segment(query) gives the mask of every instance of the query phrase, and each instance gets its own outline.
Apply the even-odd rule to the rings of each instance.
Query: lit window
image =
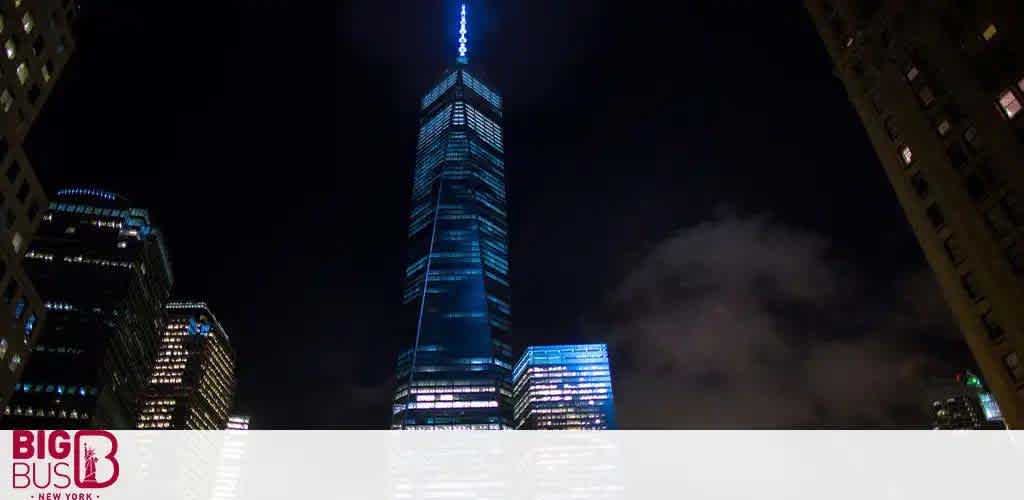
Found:
[[[998,31],[994,24],[989,24],[982,33],[982,36],[985,41],[989,41],[993,39],[997,35]]]
[[[12,246],[16,254],[20,254],[24,243],[24,238],[20,232],[15,232],[12,237]]]
[[[16,372],[19,367],[21,363],[21,358],[20,354],[14,354],[9,364],[9,370],[12,372]]]
[[[951,125],[948,120],[944,119],[938,123],[936,128],[940,136],[946,136],[949,132],[951,128]]]
[[[24,296],[19,299],[16,305],[14,315],[14,319],[20,319],[24,314],[25,309],[26,305],[26,300]]]
[[[35,313],[33,313],[26,319],[24,327],[24,331],[26,338],[31,337],[35,326],[37,322],[37,317]]]
[[[29,71],[27,65],[23,62],[18,65],[18,66],[16,71],[20,82],[25,85],[29,77]]]
[[[7,351],[8,347],[8,341],[4,338],[0,338],[0,359],[2,359],[5,355]]]
[[[34,27],[34,20],[31,15],[31,13],[26,12],[22,19],[23,28],[26,33],[31,33]]]
[[[1020,92],[1024,92],[1024,78],[1021,78],[1018,82],[1017,87],[1022,91]]]
[[[5,48],[8,59],[12,59],[15,57],[17,49],[15,42],[9,38],[5,44]]]
[[[1001,108],[1006,117],[1012,119],[1020,112],[1022,108],[1021,104],[1014,93],[1008,90],[999,96],[999,100],[998,101]]]
[[[49,82],[52,77],[52,74],[48,63],[41,65],[41,73],[45,82]]]
[[[912,81],[916,79],[920,72],[916,66],[912,66],[907,70],[906,75],[905,75],[908,81]]]
[[[912,152],[909,146],[903,146],[900,150],[900,154],[902,161],[903,159],[904,164],[909,166],[912,162],[913,158]]]

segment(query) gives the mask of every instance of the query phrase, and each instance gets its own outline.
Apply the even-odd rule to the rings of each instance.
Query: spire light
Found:
[[[466,37],[467,32],[467,23],[466,19],[467,15],[467,10],[464,2],[461,6],[459,38],[459,43],[458,52],[460,58],[465,58],[468,50],[466,45],[468,41]]]

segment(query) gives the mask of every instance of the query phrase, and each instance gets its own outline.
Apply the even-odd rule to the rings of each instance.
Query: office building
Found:
[[[223,430],[229,425],[229,410],[233,408],[236,384],[235,371],[235,355],[226,332],[205,303],[176,301],[166,304],[167,322],[163,328],[158,354],[141,404],[137,427],[142,429],[207,430]]]
[[[24,264],[45,303],[48,317],[41,331],[33,333],[34,344],[32,360],[26,368],[5,411],[4,428],[81,428],[134,429],[138,402],[148,384],[165,320],[164,308],[172,285],[171,269],[161,235],[146,210],[133,207],[129,201],[114,193],[93,189],[74,188],[58,191],[41,220],[38,233],[24,257]],[[28,325],[33,315],[27,308],[22,313]]]
[[[1000,409],[992,395],[985,390],[979,377],[968,371],[958,374],[950,379],[931,380],[926,389],[927,411],[933,422],[933,428],[946,430],[955,429],[1005,429]]]
[[[455,63],[422,98],[408,231],[408,257],[403,301],[410,313],[409,338],[412,347],[399,355],[391,427],[399,429],[503,429],[511,427],[511,374],[512,352],[506,341],[510,327],[510,301],[507,200],[502,132],[502,98],[481,77],[481,69],[468,63],[466,13],[464,4],[461,11],[459,51]]]
[[[587,344],[579,345],[529,346],[517,363],[514,370],[514,418],[516,429],[549,430],[614,430],[616,426],[614,401],[608,352],[605,344]]]
[[[0,173],[0,250],[0,290],[4,290],[5,301],[2,314],[8,316],[0,322],[0,409],[6,405],[33,349],[35,337],[27,327],[37,328],[46,320],[43,303],[22,265],[23,254],[30,244],[48,200],[23,149],[22,144],[63,70],[74,48],[70,24],[77,10],[77,2],[52,0],[20,0],[16,2],[5,2],[0,8],[0,45],[4,46],[0,59]],[[32,325],[26,325],[25,318],[34,318]]]
[[[919,241],[984,377],[1011,428],[1024,428],[1024,200],[1024,111],[1024,33],[1019,28],[1024,20],[1024,4],[1016,0],[999,0],[906,2],[893,0],[804,0],[807,8],[834,62],[835,70],[864,126],[912,228]],[[881,193],[865,193],[865,204]]]
[[[251,417],[243,415],[238,415],[236,414],[229,417],[226,427],[227,430],[245,431],[249,430],[250,423]]]

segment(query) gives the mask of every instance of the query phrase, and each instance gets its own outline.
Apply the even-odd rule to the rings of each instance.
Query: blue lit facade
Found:
[[[614,401],[608,352],[605,344],[529,346],[514,368],[515,393],[514,421],[517,429],[553,430],[614,430],[616,426]]]
[[[399,355],[393,408],[392,429],[511,429],[511,374],[512,352],[505,340],[509,332],[511,311],[509,276],[507,198],[502,131],[502,98],[482,81],[461,50],[457,62],[422,99],[408,234],[409,249],[403,300],[416,322],[411,326],[412,347]]]

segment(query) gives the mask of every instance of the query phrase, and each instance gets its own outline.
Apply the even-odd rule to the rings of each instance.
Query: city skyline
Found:
[[[920,398],[909,392],[911,379],[973,367],[880,169],[805,11],[748,6],[737,27],[718,30],[696,20],[735,18],[740,6],[674,6],[654,21],[609,2],[566,5],[474,3],[469,56],[489,62],[477,79],[502,92],[509,170],[509,255],[516,261],[509,302],[516,307],[511,350],[516,357],[529,344],[606,342],[613,359],[620,428],[915,426]],[[412,169],[422,95],[438,82],[458,40],[454,1],[410,4],[393,18],[395,36],[380,36],[364,20],[384,17],[383,6],[357,1],[336,9],[337,30],[323,46],[339,50],[332,56],[290,48],[285,33],[267,50],[287,62],[280,78],[261,78],[264,57],[245,50],[261,22],[280,26],[278,6],[215,6],[196,27],[196,37],[171,37],[183,14],[171,14],[156,24],[151,47],[124,46],[112,25],[144,37],[129,20],[151,8],[93,6],[82,21],[81,45],[68,83],[62,81],[27,146],[48,194],[63,186],[90,186],[118,192],[151,210],[164,228],[176,274],[175,297],[202,297],[215,306],[226,329],[239,335],[240,399],[257,426],[269,428],[380,428],[390,414],[395,355],[408,347],[402,297]],[[295,76],[334,61],[334,87]],[[660,392],[653,380],[665,380],[694,402],[684,406]],[[133,61],[134,86],[111,87],[123,61]],[[785,33],[763,38],[762,16]],[[754,420],[752,410],[774,401],[773,411]],[[321,91],[336,97],[333,108],[312,95]],[[216,34],[226,45],[206,44],[199,34]],[[656,401],[668,402],[659,414],[645,410]],[[794,54],[772,61],[756,52]],[[112,133],[124,147],[102,147]],[[642,44],[633,37],[647,29],[651,39]],[[167,100],[136,105],[156,93]],[[188,62],[170,55],[206,54]],[[261,106],[270,95],[288,103]],[[680,36],[676,23],[692,28]]]

